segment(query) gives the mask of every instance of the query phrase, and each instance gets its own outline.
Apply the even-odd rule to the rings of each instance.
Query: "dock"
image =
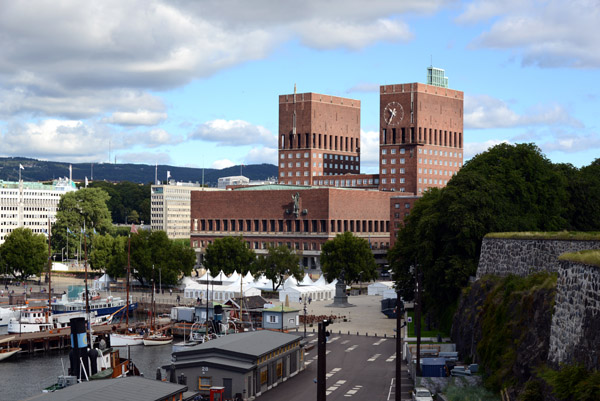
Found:
[[[43,332],[29,333],[12,333],[0,336],[0,340],[13,337],[8,343],[10,347],[17,347],[21,348],[20,354],[32,354],[60,350],[70,349],[71,346],[70,339],[71,330],[69,326],[64,328],[56,329]],[[111,333],[126,333],[128,329],[125,323],[117,323],[109,325],[93,326],[93,332],[96,337],[96,342],[108,337]],[[159,319],[157,323],[158,330],[170,330],[172,327],[171,322],[167,319]],[[148,328],[147,322],[135,322],[128,327],[136,331]]]

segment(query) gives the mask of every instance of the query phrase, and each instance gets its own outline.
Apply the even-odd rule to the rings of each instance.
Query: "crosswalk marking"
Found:
[[[396,354],[391,355],[387,360],[386,358],[386,362],[393,362],[396,358]]]
[[[350,342],[350,340],[345,340],[340,343],[344,345]]]
[[[349,347],[345,350],[345,352],[349,352],[354,350],[359,346],[357,345],[353,345]]]
[[[378,341],[374,343],[373,342],[373,346],[377,346],[381,344],[386,341],[388,341],[384,338],[383,338]]]
[[[330,372],[326,374],[326,377],[329,378],[341,370],[341,368],[333,368]]]
[[[354,387],[346,392],[344,396],[346,397],[350,397],[357,393],[362,387],[362,385],[355,385]]]
[[[374,355],[370,358],[368,360],[369,362],[373,362],[374,361],[380,356],[382,355],[380,354],[376,354]]]
[[[326,392],[326,395],[330,395],[332,392],[336,390],[347,381],[345,380],[338,380],[335,384],[329,387]]]

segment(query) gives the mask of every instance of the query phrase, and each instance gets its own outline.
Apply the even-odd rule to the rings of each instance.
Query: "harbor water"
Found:
[[[13,401],[22,400],[40,394],[44,388],[56,383],[58,376],[65,374],[69,366],[68,350],[64,351],[42,352],[30,355],[25,354],[15,355],[5,360],[0,363],[0,401]],[[140,371],[146,377],[150,379],[156,379],[156,369],[161,366],[169,364],[171,360],[172,344],[167,345],[151,347],[137,346],[130,347],[131,358]],[[127,356],[127,347],[118,347],[122,356]],[[6,334],[6,326],[0,329],[0,334]]]

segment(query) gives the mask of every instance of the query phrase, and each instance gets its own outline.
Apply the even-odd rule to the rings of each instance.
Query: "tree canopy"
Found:
[[[203,263],[204,267],[209,270],[211,275],[216,276],[222,269],[225,274],[231,274],[235,271],[241,274],[245,274],[249,271],[253,271],[256,258],[255,254],[248,246],[241,236],[237,237],[227,237],[216,239],[206,247]]]
[[[107,207],[111,213],[113,224],[141,223],[143,220],[145,224],[150,224],[150,208],[151,184],[142,185],[125,181],[117,184],[104,181],[95,181],[88,187],[102,189],[108,193],[110,197],[107,203]]]
[[[416,263],[423,273],[425,305],[441,319],[455,303],[462,288],[476,271],[483,236],[490,232],[519,231],[551,231],[562,230],[568,226],[566,205],[569,200],[566,177],[532,144],[500,144],[468,161],[443,189],[429,189],[416,204],[399,232],[396,244],[388,253],[388,259],[405,297],[410,298],[412,274]]]
[[[286,276],[293,276],[298,280],[302,280],[304,276],[304,269],[299,265],[300,257],[288,247],[284,245],[276,247],[269,247],[267,255],[261,255],[257,257],[255,273],[260,273],[264,274],[266,278],[272,280],[273,286],[275,292],[284,281]]]
[[[163,284],[171,285],[176,284],[181,274],[189,275],[195,263],[195,254],[192,248],[184,246],[180,243],[169,239],[164,231],[150,231],[140,230],[139,234],[131,234],[131,240],[130,267],[131,275],[143,284],[147,284],[154,278],[156,282],[160,279]],[[113,237],[109,235],[98,235],[94,237],[90,260],[92,268],[96,270],[104,270],[113,277],[124,277],[127,271],[128,243],[128,237]]]
[[[377,278],[377,266],[374,257],[367,240],[355,236],[349,232],[345,232],[337,235],[334,239],[328,241],[323,244],[321,254],[321,268],[328,282],[330,282],[337,278],[347,283],[362,281],[370,281]]]
[[[52,231],[52,244],[54,249],[59,251],[64,247],[66,252],[67,246],[67,237],[69,242],[68,253],[67,258],[75,254],[80,240],[83,245],[83,236],[82,231],[85,223],[85,228],[88,233],[93,233],[106,234],[112,229],[112,225],[110,213],[107,207],[107,203],[109,196],[105,191],[95,188],[83,188],[76,191],[67,193],[62,196],[59,202],[56,218]]]
[[[26,279],[30,276],[40,274],[48,263],[48,249],[47,240],[45,236],[41,234],[33,234],[29,228],[24,228],[20,227],[15,229],[5,238],[5,242],[0,247],[0,260],[3,265],[1,270],[7,269],[7,273],[12,274],[15,278]]]

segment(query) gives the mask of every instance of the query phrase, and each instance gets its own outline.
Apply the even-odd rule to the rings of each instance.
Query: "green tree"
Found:
[[[131,234],[131,252],[130,256],[131,274],[143,284],[149,284],[153,278],[158,284],[159,278],[163,284],[171,285],[176,283],[181,275],[189,275],[195,263],[195,254],[193,249],[188,246],[183,246],[169,239],[164,231],[156,231],[150,232],[141,229],[138,234]]]
[[[293,276],[298,280],[302,280],[304,276],[304,269],[299,265],[300,257],[287,246],[283,245],[276,247],[269,247],[267,255],[260,255],[257,260],[255,272],[264,274],[266,278],[272,280],[273,286],[273,291],[276,291],[283,282],[286,276]]]
[[[568,201],[566,177],[532,144],[500,144],[468,161],[464,166],[449,182],[445,188],[428,190],[415,205],[399,234],[395,246],[387,255],[397,279],[401,288],[407,288],[406,280],[411,280],[412,269],[417,263],[422,273],[425,307],[437,317],[440,324],[445,317],[452,317],[450,309],[454,306],[462,288],[476,271],[483,236],[489,232],[524,231],[553,231],[565,229],[567,225],[565,206]]]
[[[139,224],[140,221],[138,212],[135,210],[131,210],[127,218],[128,222],[131,223]]]
[[[92,269],[100,271],[107,269],[114,255],[114,248],[115,238],[109,234],[103,235],[95,235],[92,240],[91,249],[88,260]]]
[[[342,280],[346,283],[362,281],[370,281],[376,279],[377,275],[376,271],[377,267],[374,257],[367,240],[355,236],[349,232],[345,232],[337,235],[334,239],[328,241],[323,244],[321,254],[321,264],[322,270],[328,282],[330,282],[337,278]]]
[[[67,193],[62,196],[59,202],[56,218],[52,231],[52,244],[55,250],[60,251],[63,246],[66,250],[67,244],[67,236],[69,239],[69,254],[74,254],[80,242],[84,243],[82,231],[85,223],[86,231],[90,233],[96,232],[104,235],[112,229],[111,216],[106,204],[109,199],[108,194],[103,190],[96,188],[83,188],[76,191]]]
[[[11,274],[16,278],[25,279],[32,275],[39,275],[48,263],[48,247],[46,237],[40,234],[33,234],[31,230],[27,228],[16,228],[5,238],[5,242],[0,247],[0,259],[7,269],[7,272]]]
[[[241,274],[245,274],[249,271],[253,271],[253,266],[256,260],[255,254],[247,245],[241,236],[239,237],[227,237],[216,239],[206,247],[203,264],[206,269],[208,269],[213,276],[218,274],[222,269],[225,274],[231,274],[235,271]]]

